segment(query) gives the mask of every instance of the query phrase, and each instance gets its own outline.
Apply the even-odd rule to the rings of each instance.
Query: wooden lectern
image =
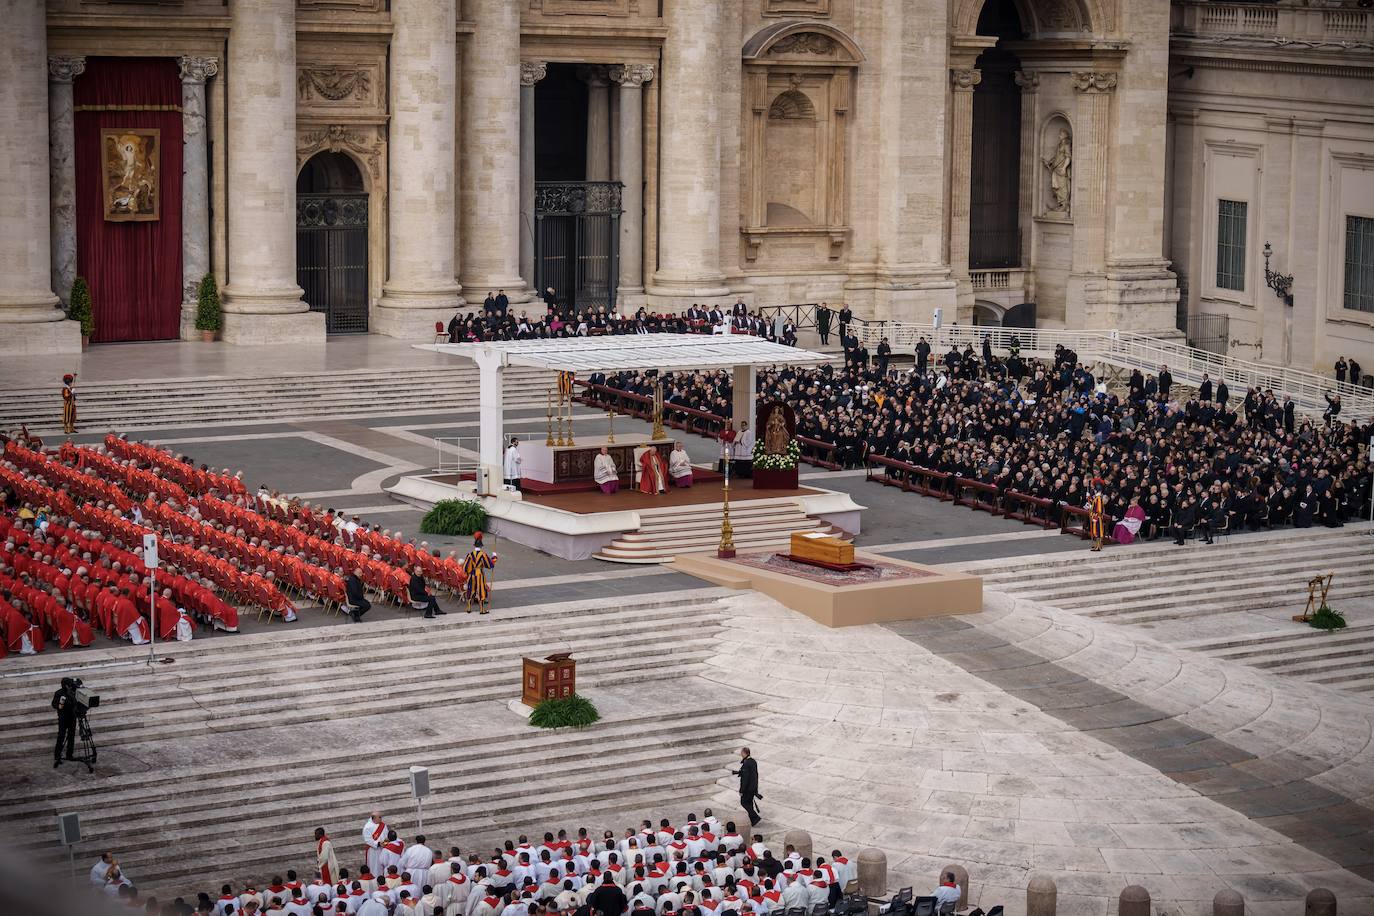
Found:
[[[576,661],[571,658],[571,653],[555,653],[542,660],[523,657],[523,679],[522,702],[532,708],[544,700],[570,697],[575,693],[576,671]]]

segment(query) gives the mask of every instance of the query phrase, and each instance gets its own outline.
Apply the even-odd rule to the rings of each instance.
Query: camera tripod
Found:
[[[89,773],[93,773],[98,754],[98,749],[94,740],[88,717],[84,714],[80,714],[77,720],[78,735],[80,743],[80,753],[73,756],[73,760],[86,764]]]

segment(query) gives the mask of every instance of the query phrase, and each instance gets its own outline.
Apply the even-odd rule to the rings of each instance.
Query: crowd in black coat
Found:
[[[795,408],[798,434],[833,444],[840,465],[855,468],[873,454],[1072,506],[1085,507],[1095,486],[1102,487],[1108,517],[1119,521],[1133,505],[1145,512],[1140,535],[1153,539],[1175,527],[1207,529],[1329,525],[1368,515],[1371,485],[1367,443],[1374,432],[1374,423],[1342,422],[1330,408],[1322,422],[1298,417],[1292,401],[1269,390],[1250,389],[1237,401],[1225,385],[1205,378],[1201,390],[1184,392],[1165,366],[1153,374],[1133,373],[1123,393],[1112,392],[1068,349],[1060,348],[1052,361],[1022,359],[1018,353],[998,357],[986,346],[982,355],[953,349],[920,372],[886,373],[852,353],[844,366],[778,367],[759,373],[760,397],[779,397]],[[728,416],[731,397],[727,372],[665,373],[665,400]],[[643,373],[619,373],[605,384],[647,394],[653,378]]]

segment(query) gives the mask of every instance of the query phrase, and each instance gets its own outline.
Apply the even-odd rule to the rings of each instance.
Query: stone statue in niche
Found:
[[[1049,172],[1051,199],[1047,205],[1047,209],[1054,212],[1067,213],[1069,209],[1072,177],[1072,148],[1070,136],[1067,130],[1061,128],[1052,158],[1042,160],[1043,165]]]

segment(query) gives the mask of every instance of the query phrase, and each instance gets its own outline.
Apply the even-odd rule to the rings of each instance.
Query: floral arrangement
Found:
[[[790,440],[786,450],[783,454],[769,454],[765,452],[764,444],[762,439],[756,439],[753,452],[753,465],[755,469],[780,471],[785,470],[791,470],[797,468],[800,458],[800,448],[796,439]]]

